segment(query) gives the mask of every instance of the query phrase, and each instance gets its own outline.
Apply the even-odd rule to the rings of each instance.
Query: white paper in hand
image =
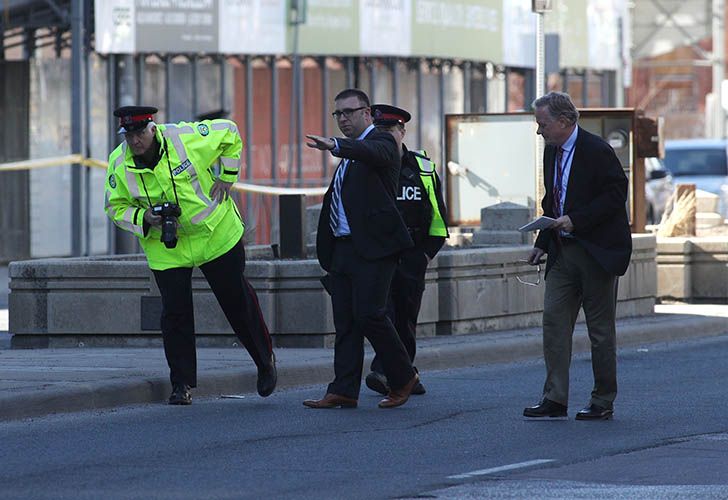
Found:
[[[556,219],[546,216],[542,216],[519,228],[519,231],[524,232],[534,231],[548,228],[552,226],[556,221]]]

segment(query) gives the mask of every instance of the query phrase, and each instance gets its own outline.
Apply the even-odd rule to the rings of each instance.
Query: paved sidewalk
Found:
[[[170,390],[166,362],[161,348],[93,348],[14,350],[0,348],[0,421],[56,413],[113,407],[123,405],[166,401]],[[418,344],[417,365],[426,380],[426,370],[442,369],[540,358],[542,354],[540,328],[458,336],[421,339]],[[618,321],[618,342],[620,347],[728,334],[728,305],[659,305],[654,315]],[[255,394],[256,369],[244,350],[231,348],[220,349],[200,348],[198,352],[198,386],[192,397],[211,397],[226,394]],[[277,349],[279,388],[321,384],[321,395],[333,375],[333,351],[329,349]],[[575,335],[574,352],[587,352],[589,347],[584,324],[579,324]]]

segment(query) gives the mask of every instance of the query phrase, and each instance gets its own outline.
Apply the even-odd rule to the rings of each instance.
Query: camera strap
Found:
[[[166,138],[164,138],[163,146],[167,160],[168,168],[175,198],[175,202],[179,207],[179,201],[176,189],[176,185],[174,179],[169,158],[169,155]],[[151,208],[153,207],[144,178],[144,176],[140,174],[142,185],[150,207]]]
[[[171,163],[170,163],[168,147],[166,137],[163,138],[164,144],[164,148],[167,160],[169,174],[172,185],[175,198],[175,203],[180,206],[178,197],[176,189],[176,184],[174,180],[174,176],[171,167]]]
[[[147,198],[149,204],[149,208],[151,209],[153,205],[152,204],[144,179],[143,175],[141,174],[139,174],[140,180],[141,178],[143,189],[144,187],[145,194]]]

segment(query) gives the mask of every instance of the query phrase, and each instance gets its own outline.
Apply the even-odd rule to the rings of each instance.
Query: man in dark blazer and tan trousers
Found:
[[[404,405],[418,380],[408,354],[386,312],[387,297],[399,254],[404,249],[414,245],[395,203],[400,170],[400,150],[391,134],[373,129],[369,97],[359,89],[347,89],[336,95],[334,116],[340,129],[346,138],[328,138],[308,134],[308,147],[331,151],[336,156],[342,158],[323,201],[317,232],[317,255],[322,268],[329,273],[325,280],[331,295],[336,334],[334,356],[335,377],[322,400],[304,400],[304,405],[313,408],[357,407],[364,359],[364,334],[368,338],[378,357],[383,361],[385,374],[390,382],[390,392],[378,404],[382,409]]]
[[[611,420],[617,389],[616,360],[616,330],[615,325],[618,277],[626,272],[631,256],[631,235],[626,209],[628,182],[621,165],[612,148],[601,138],[577,126],[578,112],[567,93],[552,92],[533,102],[538,127],[537,133],[543,136],[546,146],[544,152],[544,171],[545,195],[542,201],[543,214],[557,220],[551,227],[540,232],[528,260],[535,266],[547,252],[546,277],[543,320],[543,347],[547,374],[541,403],[524,409],[524,416],[529,419],[563,419],[567,417],[573,329],[580,307],[584,310],[591,347],[594,385],[588,405],[577,413],[576,420]]]

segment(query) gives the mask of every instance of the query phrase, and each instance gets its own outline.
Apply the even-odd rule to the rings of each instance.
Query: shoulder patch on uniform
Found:
[[[116,183],[115,176],[114,174],[110,174],[108,180],[108,182],[111,188],[114,189],[116,188]]]
[[[209,128],[206,124],[202,123],[201,123],[197,125],[197,128],[199,132],[202,136],[207,136],[209,133]]]

